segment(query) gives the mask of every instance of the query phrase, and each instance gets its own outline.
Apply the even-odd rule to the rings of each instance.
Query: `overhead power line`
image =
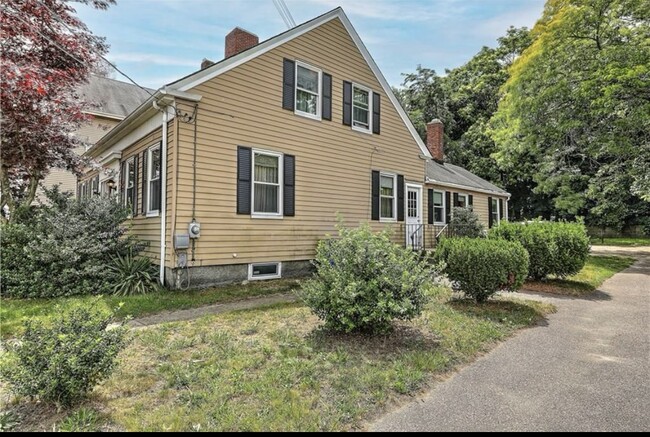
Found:
[[[155,96],[148,89],[142,86],[111,62],[109,60],[96,50],[92,52],[99,57],[116,71],[127,79],[136,86],[143,90],[152,97]],[[51,43],[60,50],[73,59],[83,65],[86,62],[84,62],[54,41],[49,37],[38,30],[36,32]],[[70,27],[60,16],[41,1],[37,0],[37,2],[50,12],[53,18],[64,26],[73,34],[76,33]],[[18,19],[20,20],[25,24],[29,26],[30,24],[21,18],[19,12],[14,10]]]
[[[295,20],[293,18],[284,0],[272,0],[278,12],[285,23],[289,29],[290,29],[296,26]]]

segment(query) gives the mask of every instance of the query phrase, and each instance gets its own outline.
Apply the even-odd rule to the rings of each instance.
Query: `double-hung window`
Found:
[[[382,173],[380,176],[380,220],[391,221],[396,221],[396,176],[392,174],[386,174]]]
[[[321,118],[322,79],[322,71],[303,63],[296,62],[295,81],[296,85],[295,92],[295,111],[297,114],[317,119]]]
[[[445,199],[444,192],[433,190],[433,200],[434,222],[441,224],[445,222],[445,207],[446,207],[445,203]]]
[[[252,171],[253,176],[252,193],[252,213],[256,216],[268,216],[270,217],[282,215],[282,187],[283,181],[282,154],[267,151],[253,150]]]
[[[491,198],[491,205],[492,223],[495,225],[499,223],[500,217],[499,204],[498,199],[494,198]]]
[[[463,194],[458,194],[458,198],[457,205],[455,206],[464,208],[468,207],[468,204],[467,195]]]
[[[352,92],[353,97],[352,102],[352,127],[356,130],[371,133],[371,120],[372,107],[371,92],[369,89],[353,83]]]
[[[146,171],[147,183],[147,215],[157,215],[160,209],[161,193],[161,149],[159,144],[148,149],[147,154],[147,167]]]
[[[130,158],[130,159],[126,161],[125,167],[124,186],[125,189],[124,204],[128,206],[132,206],[134,202],[135,191],[137,188],[135,185],[135,162],[134,158]]]

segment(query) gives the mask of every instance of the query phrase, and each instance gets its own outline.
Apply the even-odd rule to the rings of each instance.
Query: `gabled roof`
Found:
[[[449,163],[440,163],[432,160],[427,162],[427,181],[439,185],[471,189],[489,194],[491,193],[503,196],[510,196],[510,193],[483,179],[463,168]]]
[[[82,100],[89,104],[86,112],[111,118],[122,119],[126,117],[130,114],[139,106],[150,97],[150,94],[136,85],[96,75],[91,75],[87,83],[81,85],[76,89]],[[155,90],[149,90],[152,94]]]
[[[385,93],[393,105],[425,157],[431,158],[430,153],[420,137],[408,116],[397,99],[388,83],[341,7],[333,10],[262,42],[251,48],[229,58],[223,60],[169,84],[164,87],[185,92],[269,51],[306,33],[330,21],[338,18],[342,23],[358,49],[381,85]]]

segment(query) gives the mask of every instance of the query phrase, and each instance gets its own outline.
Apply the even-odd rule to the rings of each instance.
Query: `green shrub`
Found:
[[[394,319],[408,320],[420,314],[427,300],[427,293],[437,271],[431,266],[428,258],[393,243],[388,231],[375,234],[367,224],[355,229],[347,229],[339,225],[339,238],[323,240],[318,243],[314,264],[317,270],[314,278],[304,283],[299,295],[317,316],[332,330],[345,332],[360,331],[380,332],[389,330]]]
[[[527,252],[520,243],[494,239],[456,238],[442,240],[436,250],[435,259],[440,262],[444,262],[446,266],[444,271],[453,283],[455,289],[461,291],[478,302],[483,302],[498,291],[513,291],[521,287],[527,275],[529,258]]]
[[[24,214],[11,223],[1,225],[0,234],[2,249],[2,262],[0,266],[0,290],[3,297],[20,298],[47,298],[87,294],[105,294],[111,291],[111,273],[108,268],[112,257],[129,253],[142,247],[127,232],[126,222],[129,212],[116,199],[95,197],[78,201],[64,196],[55,191],[47,191],[50,203],[31,210],[31,214]]]
[[[93,389],[95,385],[109,377],[116,364],[116,356],[127,344],[125,324],[106,330],[114,316],[88,307],[78,307],[61,313],[52,320],[51,327],[39,320],[26,320],[25,331],[15,342],[7,342],[6,350],[0,362],[0,377],[16,395],[24,396],[63,406],[70,406],[84,397]]]
[[[454,207],[452,217],[450,221],[449,226],[454,236],[461,237],[466,237],[477,238],[485,236],[485,228],[478,215],[470,208],[458,207]]]
[[[113,286],[112,290],[113,294],[120,296],[127,296],[147,293],[157,291],[159,288],[157,277],[157,268],[152,264],[150,259],[146,257],[138,257],[131,252],[123,256],[119,255],[112,259],[113,263],[108,267],[112,275]]]
[[[526,249],[530,257],[530,264],[528,276],[535,279],[542,279],[550,275],[564,277],[576,274],[584,267],[589,251],[589,238],[585,226],[581,223],[553,222],[536,221],[528,223],[514,223],[502,222],[497,226],[491,229],[489,233],[489,238],[498,238],[520,242]]]

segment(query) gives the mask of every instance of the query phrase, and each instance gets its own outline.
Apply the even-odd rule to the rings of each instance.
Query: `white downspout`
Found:
[[[167,160],[167,148],[168,126],[168,111],[167,106],[163,107],[162,124],[161,166],[161,188],[160,221],[161,225],[160,232],[160,277],[159,277],[161,284],[165,284],[166,243],[166,188]]]

